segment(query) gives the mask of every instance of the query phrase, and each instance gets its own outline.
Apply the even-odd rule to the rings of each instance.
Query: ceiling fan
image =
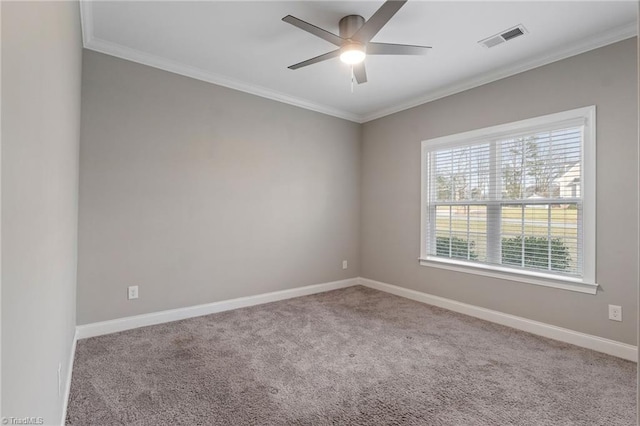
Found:
[[[388,0],[366,21],[361,15],[349,15],[342,18],[339,22],[339,36],[290,15],[285,16],[282,20],[331,43],[339,47],[333,51],[287,67],[294,70],[339,56],[343,62],[352,65],[353,73],[358,84],[366,83],[367,79],[364,61],[366,55],[425,55],[431,47],[427,46],[420,46],[370,42],[373,38],[406,2],[408,0]]]

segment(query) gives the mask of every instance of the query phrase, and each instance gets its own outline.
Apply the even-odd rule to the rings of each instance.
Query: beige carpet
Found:
[[[67,419],[67,424],[78,425],[492,425],[634,425],[636,409],[636,367],[634,363],[529,334],[359,286],[341,290],[78,341]]]

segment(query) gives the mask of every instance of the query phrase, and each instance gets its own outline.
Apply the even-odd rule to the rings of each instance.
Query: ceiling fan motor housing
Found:
[[[339,36],[343,38],[348,39],[352,37],[364,24],[365,20],[362,16],[358,15],[349,15],[342,18],[339,22]]]

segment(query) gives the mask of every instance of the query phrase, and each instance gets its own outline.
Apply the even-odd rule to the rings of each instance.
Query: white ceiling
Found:
[[[633,36],[637,33],[637,3],[633,1],[526,1],[496,2],[424,1],[410,0],[375,37],[373,41],[434,46],[427,56],[371,56],[366,59],[368,82],[350,89],[350,69],[337,58],[293,71],[288,66],[334,49],[333,45],[282,21],[287,13],[337,34],[339,18],[351,14],[358,14],[368,19],[384,1],[214,1],[206,2],[126,1],[100,2],[86,1],[81,3],[84,43],[87,48],[203,80],[358,122],[363,122]],[[489,49],[482,47],[476,42],[519,24],[524,25],[529,34]]]

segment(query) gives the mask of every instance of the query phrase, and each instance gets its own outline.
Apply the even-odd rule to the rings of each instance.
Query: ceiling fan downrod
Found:
[[[340,19],[339,24],[339,36],[345,39],[349,39],[365,24],[365,20],[362,16],[358,15],[349,15]]]

